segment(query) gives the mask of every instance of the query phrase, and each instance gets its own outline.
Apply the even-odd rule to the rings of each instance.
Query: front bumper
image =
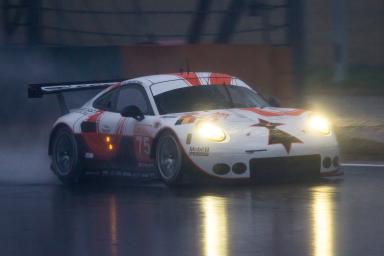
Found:
[[[321,177],[328,177],[341,176],[345,173],[339,168],[337,169],[336,169],[332,171],[328,171],[320,173]]]
[[[241,179],[256,178],[260,175],[283,176],[287,175],[300,177],[309,175],[328,176],[334,176],[343,174],[339,170],[339,151],[337,145],[333,146],[328,146],[308,148],[300,151],[294,151],[289,154],[282,150],[276,149],[271,149],[263,151],[257,151],[250,153],[237,153],[209,152],[209,155],[188,155],[190,159],[198,169],[211,176],[223,179]],[[241,165],[243,168],[236,168]]]

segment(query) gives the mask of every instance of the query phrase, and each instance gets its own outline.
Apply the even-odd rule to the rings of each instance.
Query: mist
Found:
[[[48,155],[48,139],[50,130],[54,122],[60,115],[60,110],[55,95],[48,95],[39,99],[27,99],[27,85],[31,83],[74,81],[81,81],[114,79],[121,76],[120,63],[117,50],[112,47],[90,48],[75,47],[71,48],[10,48],[0,49],[0,81],[1,85],[0,100],[0,183],[18,183],[47,184],[58,183],[50,168],[50,159]],[[79,107],[87,100],[99,91],[72,93],[64,95],[70,109]]]

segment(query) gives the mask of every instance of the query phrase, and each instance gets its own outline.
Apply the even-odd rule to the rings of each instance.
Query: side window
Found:
[[[95,108],[103,110],[107,110],[112,111],[110,110],[114,109],[115,102],[117,91],[115,90],[108,92],[96,100],[93,105]]]
[[[138,87],[134,86],[127,86],[120,89],[117,101],[116,107],[116,111],[118,112],[122,111],[124,107],[131,105],[135,105],[140,108],[141,111],[145,114],[149,115],[153,114],[152,110],[147,99],[145,92]]]

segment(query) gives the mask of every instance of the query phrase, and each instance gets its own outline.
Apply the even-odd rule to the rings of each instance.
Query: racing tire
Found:
[[[186,169],[183,168],[185,161],[185,157],[182,149],[176,137],[170,132],[164,132],[159,139],[156,148],[156,166],[159,175],[161,179],[166,185],[171,186],[176,186],[185,183],[188,174]]]
[[[82,164],[79,155],[79,150],[77,142],[71,130],[66,127],[62,127],[57,130],[54,135],[52,142],[51,167],[52,171],[56,174],[60,181],[67,185],[79,183],[82,175]]]

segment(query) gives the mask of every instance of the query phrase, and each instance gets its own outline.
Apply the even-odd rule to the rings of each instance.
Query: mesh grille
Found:
[[[250,169],[252,178],[271,177],[290,177],[295,176],[299,177],[306,176],[315,176],[320,174],[320,162],[321,158],[320,155],[307,155],[305,156],[276,157],[274,158],[255,158],[250,160]]]

